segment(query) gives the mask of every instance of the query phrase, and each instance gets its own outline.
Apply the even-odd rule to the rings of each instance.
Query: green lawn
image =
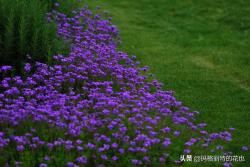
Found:
[[[164,83],[165,89],[173,89],[176,93],[176,97],[192,109],[200,111],[201,113],[199,120],[207,122],[209,130],[214,131],[219,131],[235,126],[236,130],[233,136],[234,140],[229,146],[235,153],[235,155],[240,154],[240,146],[245,145],[250,146],[250,38],[250,0],[240,0],[236,1],[230,0],[187,0],[183,1],[173,0],[125,0],[121,1],[113,0],[84,0],[90,7],[101,6],[101,11],[106,10],[110,13],[113,18],[113,22],[118,26],[123,43],[121,44],[120,49],[131,54],[135,54],[143,65],[148,65],[158,80]]]

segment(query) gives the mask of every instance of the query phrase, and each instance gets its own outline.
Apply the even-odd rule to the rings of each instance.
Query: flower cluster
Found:
[[[218,147],[215,143],[231,141],[231,135],[229,131],[210,133],[205,130],[206,123],[197,124],[195,120],[199,112],[191,111],[173,96],[173,91],[162,91],[162,84],[150,77],[147,73],[148,67],[140,67],[135,56],[131,57],[123,52],[117,51],[117,44],[119,43],[118,30],[108,19],[104,19],[99,15],[94,15],[88,9],[84,8],[73,12],[74,17],[68,17],[64,14],[54,11],[48,15],[48,20],[55,20],[58,26],[58,35],[71,43],[71,50],[69,55],[54,55],[54,64],[50,66],[37,62],[34,66],[28,63],[23,67],[26,73],[25,77],[17,76],[2,78],[0,85],[0,137],[0,153],[6,149],[14,146],[18,155],[30,150],[35,151],[46,150],[43,160],[39,164],[44,167],[48,165],[57,149],[75,156],[64,165],[70,166],[81,166],[87,164],[95,166],[102,166],[121,163],[129,165],[162,165],[176,161],[180,157],[174,157],[177,147],[183,150],[180,154],[187,154],[193,151]],[[6,66],[1,68],[2,75],[12,68]],[[41,131],[40,125],[47,127],[43,134],[38,133]],[[225,153],[223,147],[217,150],[221,153]],[[17,131],[18,127],[24,127],[21,132]],[[16,159],[17,163],[23,163]],[[5,163],[9,163],[7,158]]]

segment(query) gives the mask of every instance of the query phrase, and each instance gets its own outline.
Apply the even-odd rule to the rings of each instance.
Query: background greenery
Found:
[[[53,23],[48,23],[47,20],[46,14],[56,7],[52,4],[55,2],[60,2],[60,11],[69,14],[71,13],[72,9],[76,8],[77,0],[0,0],[0,57],[1,61],[0,65],[11,65],[15,67],[18,72],[19,72],[24,63],[27,59],[26,55],[28,54],[32,57],[32,61],[38,61],[50,63],[51,55],[58,53],[66,53],[68,47],[64,47],[64,44],[62,40],[57,38],[56,31],[56,25]]]
[[[85,0],[84,3],[86,3],[93,9],[97,6],[101,6],[101,11],[106,10],[110,13],[113,18],[113,22],[118,26],[121,35],[122,43],[120,49],[129,53],[136,55],[143,65],[148,65],[151,69],[152,73],[165,85],[165,89],[173,89],[176,93],[176,97],[192,109],[200,111],[199,120],[207,122],[209,131],[220,131],[232,127],[237,128],[233,135],[233,140],[228,147],[234,151],[234,155],[239,155],[242,144],[250,146],[250,41],[250,1],[246,0],[241,0],[237,1],[231,0],[187,0],[183,1],[177,0],[125,0],[121,1],[113,0]],[[238,166],[244,166],[250,163],[249,155],[247,158],[248,163],[242,164]]]

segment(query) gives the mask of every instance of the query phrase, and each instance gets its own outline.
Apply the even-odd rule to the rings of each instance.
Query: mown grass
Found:
[[[233,140],[228,146],[234,153],[234,155],[241,155],[240,150],[242,145],[250,145],[250,112],[250,33],[250,1],[244,0],[237,1],[229,0],[206,0],[202,1],[194,0],[181,1],[169,0],[140,0],[136,1],[130,0],[123,1],[107,0],[103,0],[93,1],[85,0],[84,3],[89,5],[93,10],[95,6],[101,6],[101,10],[107,10],[113,17],[113,22],[118,26],[123,43],[120,45],[120,49],[129,53],[137,55],[139,61],[144,65],[148,65],[157,78],[164,83],[166,89],[173,89],[176,93],[176,97],[192,109],[200,111],[199,120],[207,122],[209,131],[218,131],[226,129],[230,127],[235,127],[236,131],[233,135]],[[237,164],[240,166],[247,166],[250,161],[248,153],[246,163]],[[206,165],[204,164],[196,164],[197,165]],[[194,166],[194,164],[188,164]]]

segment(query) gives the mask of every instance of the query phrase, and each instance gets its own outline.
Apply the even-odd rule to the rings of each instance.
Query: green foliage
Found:
[[[48,23],[46,19],[46,13],[52,10],[56,1],[50,0],[0,0],[0,57],[1,61],[0,65],[10,65],[14,66],[18,73],[22,71],[20,70],[27,58],[26,56],[27,54],[31,56],[33,61],[39,61],[47,63],[50,63],[52,55],[58,53],[66,53],[69,47],[64,47],[63,41],[57,37],[56,32],[56,27],[55,23]],[[76,7],[76,3],[71,0],[64,0],[66,1],[59,0],[60,7],[60,11],[65,11],[68,15],[72,9]],[[73,3],[69,5],[71,1]]]

